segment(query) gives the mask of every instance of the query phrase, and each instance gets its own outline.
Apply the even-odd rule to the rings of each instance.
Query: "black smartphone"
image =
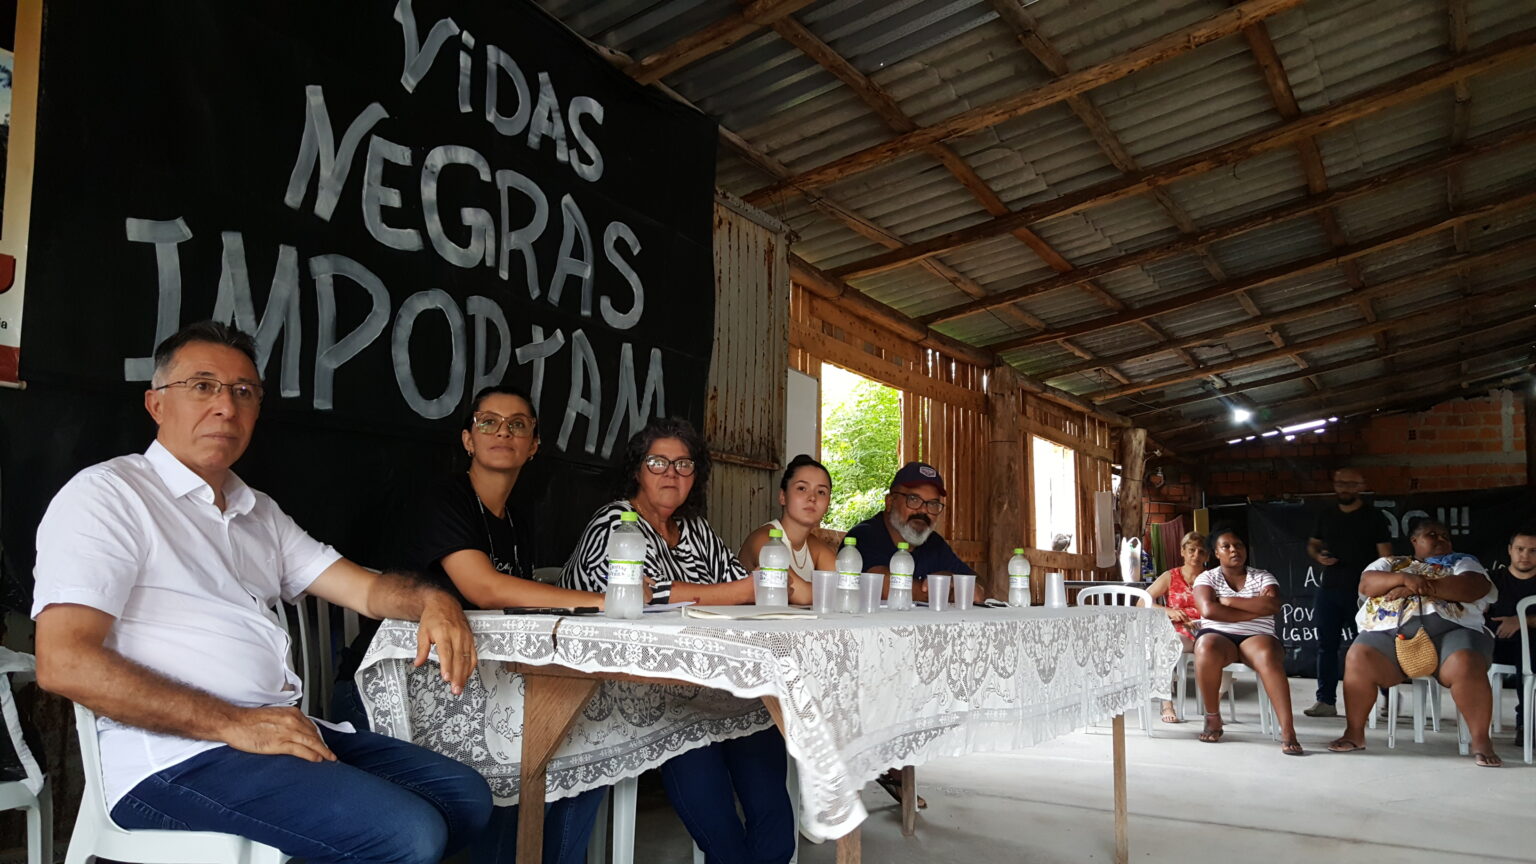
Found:
[[[509,615],[524,615],[541,614],[570,616],[575,615],[596,615],[600,613],[599,607],[504,607],[502,611]]]

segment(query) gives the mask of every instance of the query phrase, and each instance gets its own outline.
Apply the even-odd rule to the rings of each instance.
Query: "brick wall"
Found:
[[[1208,495],[1274,498],[1288,494],[1329,493],[1331,472],[1338,467],[1355,467],[1365,475],[1372,491],[1383,494],[1400,494],[1415,491],[1471,490],[1523,485],[1526,481],[1524,407],[1521,394],[1503,389],[1478,397],[1447,401],[1419,413],[1387,415],[1328,425],[1321,434],[1310,431],[1297,433],[1291,442],[1278,435],[1230,446],[1208,453],[1202,465]]]

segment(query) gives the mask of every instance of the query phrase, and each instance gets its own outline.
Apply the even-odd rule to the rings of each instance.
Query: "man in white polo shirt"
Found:
[[[105,790],[113,819],[122,827],[219,831],[245,836],[309,861],[435,862],[472,840],[490,818],[491,800],[485,780],[464,765],[406,742],[313,720],[295,708],[302,686],[287,662],[289,639],[271,607],[306,592],[371,616],[420,620],[420,665],[435,645],[445,681],[457,695],[475,665],[474,641],[458,603],[441,591],[397,574],[374,575],[306,534],[267,496],[250,488],[230,470],[250,441],[263,394],[250,336],[220,323],[191,324],[159,345],[145,406],[158,425],[157,437],[144,454],[119,457],[81,471],[54,497],[39,527],[34,608],[39,684],[96,712]]]

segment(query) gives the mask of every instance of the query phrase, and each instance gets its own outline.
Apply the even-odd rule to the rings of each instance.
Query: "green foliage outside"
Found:
[[[831,505],[823,523],[826,528],[845,530],[883,508],[883,498],[896,469],[900,446],[901,418],[899,395],[896,390],[866,379],[857,383],[840,403],[825,406],[822,437],[822,460],[830,472],[833,484]]]

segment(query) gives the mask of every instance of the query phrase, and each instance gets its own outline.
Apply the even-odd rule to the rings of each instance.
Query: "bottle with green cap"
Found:
[[[838,572],[836,610],[840,612],[855,613],[858,603],[860,575],[863,567],[862,555],[858,552],[856,538],[845,535],[842,547],[836,556],[835,565]]]
[[[1009,584],[1008,605],[1014,607],[1027,607],[1031,605],[1031,592],[1030,585],[1031,565],[1022,548],[1015,548],[1007,566],[1008,580]]]
[[[608,568],[605,595],[605,615],[611,618],[636,619],[641,617],[644,603],[643,573],[647,546],[638,523],[639,514],[631,510],[620,513],[620,523],[611,531],[607,546]]]
[[[789,548],[785,544],[782,530],[770,528],[768,540],[759,552],[758,569],[755,574],[755,603],[760,606],[788,606],[788,575],[791,556]]]
[[[913,609],[912,596],[912,584],[915,565],[907,542],[897,542],[897,550],[890,559],[887,601],[888,608],[893,611],[903,611]]]

